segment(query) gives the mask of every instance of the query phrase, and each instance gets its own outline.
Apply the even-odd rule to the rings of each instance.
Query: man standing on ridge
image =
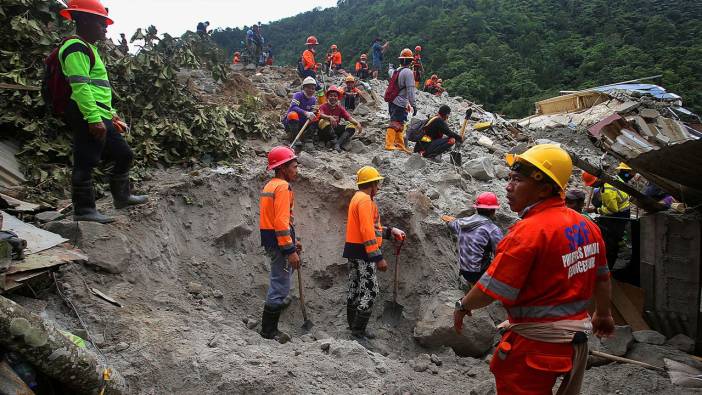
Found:
[[[62,118],[73,132],[73,157],[72,196],[74,220],[108,223],[114,220],[98,212],[95,205],[95,193],[92,181],[92,172],[102,158],[114,162],[109,183],[115,208],[119,209],[148,202],[147,196],[135,196],[131,194],[129,174],[133,159],[133,153],[122,134],[127,131],[127,126],[120,118],[112,107],[112,92],[106,69],[95,44],[106,39],[106,27],[113,23],[103,5],[97,0],[70,0],[67,8],[60,11],[60,15],[76,23],[76,35],[64,40],[58,51],[58,59],[63,73],[70,85],[71,94]]]
[[[414,61],[413,59],[412,68],[414,73],[415,83],[415,87],[419,90],[422,79],[423,74],[423,70],[424,72],[421,56],[422,47],[418,45],[415,48]]]
[[[386,139],[385,150],[394,150],[398,149],[407,153],[412,153],[406,146],[404,140],[405,128],[405,123],[408,118],[408,113],[413,113],[415,116],[417,112],[415,101],[415,91],[414,74],[409,67],[414,59],[412,51],[406,48],[401,51],[399,58],[401,67],[394,72],[397,76],[395,82],[399,91],[397,96],[389,104],[390,123],[386,133]],[[391,78],[391,85],[395,77]]]
[[[315,48],[319,43],[315,36],[309,36],[306,41],[307,49],[303,53],[301,57],[301,77],[311,77],[317,80],[316,74],[319,66],[315,60]]]
[[[498,226],[494,223],[496,210],[500,207],[497,196],[491,192],[484,192],[477,196],[474,206],[476,210],[475,214],[469,217],[456,219],[448,216],[442,216],[442,220],[446,221],[450,230],[457,235],[458,241],[459,274],[472,287],[478,281],[489,265],[495,253],[497,246],[503,237],[503,233]]]
[[[127,56],[129,52],[129,46],[126,38],[125,33],[120,33],[119,48],[123,55]]]
[[[334,44],[335,45],[331,45],[331,64],[330,73],[331,75],[332,71],[337,72],[342,68],[342,55],[337,46]]]
[[[357,173],[357,185],[359,190],[355,194],[349,204],[346,232],[346,241],[343,253],[343,257],[348,259],[350,265],[347,304],[347,321],[353,336],[363,342],[376,336],[366,330],[372,311],[374,302],[378,295],[379,291],[377,276],[377,271],[386,271],[388,266],[382,254],[381,249],[383,240],[391,237],[397,241],[403,241],[406,237],[404,231],[393,227],[382,227],[378,209],[374,199],[379,190],[383,178],[377,170],[370,166],[363,166]]]
[[[509,207],[522,218],[510,230],[498,246],[495,258],[478,282],[463,298],[456,302],[454,321],[456,332],[461,333],[464,315],[471,315],[471,311],[487,306],[496,299],[502,302],[508,313],[508,320],[499,325],[504,332],[490,363],[490,369],[494,375],[498,394],[550,394],[558,376],[564,376],[557,394],[579,394],[588,357],[588,335],[609,336],[614,332],[614,322],[610,310],[611,282],[606,259],[604,242],[596,225],[564,205],[562,194],[572,172],[572,161],[567,152],[555,144],[535,145],[521,155],[508,154],[506,160],[511,169],[510,180],[506,188]],[[587,311],[594,294],[595,310],[591,320]]]
[[[315,122],[317,117],[315,113],[317,103],[316,90],[317,82],[311,77],[306,77],[303,81],[301,91],[295,93],[293,96],[285,117],[282,121],[291,143],[293,141],[307,119],[310,123]],[[312,130],[306,130],[303,139],[311,142],[313,139],[314,131]],[[302,143],[298,141],[295,145],[301,145]],[[308,129],[314,128],[308,124]]]
[[[291,338],[287,334],[278,330],[278,323],[280,315],[286,304],[285,300],[290,291],[292,272],[300,268],[301,261],[299,255],[303,247],[295,236],[293,208],[294,208],[294,195],[290,183],[297,179],[298,171],[297,157],[291,148],[284,146],[273,147],[269,153],[267,171],[274,170],[276,175],[263,187],[260,198],[260,217],[259,222],[261,238],[261,243],[271,264],[270,281],[262,316],[260,335],[267,339],[274,339],[283,344]]]
[[[427,158],[439,158],[445,152],[452,148],[458,142],[463,142],[462,137],[456,133],[450,130],[447,121],[451,111],[449,105],[442,105],[439,109],[438,113],[434,118],[430,119],[424,127],[424,136],[415,144],[414,151]]]
[[[377,37],[374,40],[371,48],[372,50],[372,70],[373,78],[377,80],[379,71],[382,70],[382,65],[384,53],[387,49],[389,45],[389,41],[381,45],[381,39]]]

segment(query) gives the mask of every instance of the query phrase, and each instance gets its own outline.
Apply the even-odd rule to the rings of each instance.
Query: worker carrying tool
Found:
[[[414,152],[419,154],[426,158],[438,158],[454,146],[458,141],[460,144],[463,140],[460,135],[450,130],[447,121],[451,111],[449,105],[442,105],[435,117],[429,120],[423,128],[423,135],[415,145]]]
[[[359,61],[356,62],[355,67],[355,73],[357,78],[364,80],[368,79],[370,75],[369,66],[367,62],[367,54],[364,53],[360,55]]]
[[[341,152],[343,147],[352,137],[356,131],[362,132],[362,125],[355,119],[351,116],[343,106],[339,105],[339,97],[341,92],[337,86],[333,85],[326,91],[327,102],[320,106],[319,111],[318,132],[317,136],[321,142],[333,144],[336,151]],[[344,125],[342,120],[347,121]]]
[[[412,64],[412,69],[414,73],[415,85],[416,88],[419,89],[421,82],[424,70],[421,58],[422,47],[418,45],[415,47],[415,51],[414,58]]]
[[[119,209],[148,202],[147,196],[132,196],[129,173],[133,160],[133,153],[123,135],[129,129],[112,106],[112,92],[106,68],[97,49],[96,43],[105,40],[107,26],[113,23],[106,8],[97,0],[70,0],[67,8],[60,10],[60,15],[66,19],[75,21],[76,35],[64,39],[59,48],[51,53],[46,59],[47,75],[45,86],[45,101],[51,104],[55,115],[60,115],[73,132],[73,157],[72,196],[74,220],[108,223],[114,219],[98,212],[95,203],[95,193],[92,180],[92,172],[102,158],[113,163],[109,184],[115,208]]]
[[[503,231],[494,223],[496,210],[500,207],[497,196],[491,192],[483,192],[477,197],[473,206],[477,211],[472,216],[458,219],[448,216],[442,216],[442,220],[446,222],[449,228],[458,237],[458,257],[459,273],[468,283],[472,287],[483,274],[494,257],[497,246],[503,237]]]
[[[287,334],[278,330],[278,324],[280,315],[286,304],[286,298],[290,292],[292,271],[300,268],[300,259],[299,254],[302,250],[301,243],[295,238],[294,217],[293,213],[294,203],[294,194],[290,184],[297,179],[298,171],[297,157],[291,148],[284,146],[276,146],[269,152],[267,171],[275,170],[274,177],[266,184],[261,193],[260,200],[260,225],[261,243],[271,264],[270,280],[262,316],[260,335],[267,339],[275,339],[281,343],[287,342],[290,338]]]
[[[302,78],[303,77],[310,77],[317,80],[316,74],[320,65],[315,61],[316,47],[319,43],[315,36],[309,36],[306,41],[307,49],[302,53],[298,67],[298,70]]]
[[[461,333],[464,316],[497,300],[501,301],[508,313],[508,320],[499,325],[504,332],[491,361],[490,368],[495,377],[498,394],[550,394],[558,376],[564,376],[557,394],[579,394],[588,356],[587,342],[589,332],[599,336],[610,336],[615,328],[610,309],[610,274],[606,263],[605,246],[597,226],[572,210],[565,208],[562,194],[572,172],[572,161],[567,152],[555,144],[535,145],[520,155],[508,154],[506,159],[511,171],[506,189],[508,202],[511,210],[518,213],[521,218],[510,230],[498,246],[495,258],[477,284],[463,298],[456,302],[454,321],[456,332]],[[591,320],[587,310],[594,293],[595,310]]]
[[[351,112],[356,108],[361,92],[356,86],[356,80],[353,75],[349,75],[345,77],[345,87],[340,88],[340,100],[343,104],[346,109]]]
[[[388,102],[390,118],[390,123],[386,132],[386,139],[385,150],[400,150],[407,153],[412,153],[406,146],[404,137],[405,133],[405,123],[408,118],[408,113],[417,114],[415,98],[415,92],[414,75],[412,71],[409,67],[414,59],[412,51],[406,48],[401,51],[399,58],[400,64],[400,68],[396,69],[390,81],[384,96],[385,101]]]
[[[353,336],[362,341],[376,337],[371,332],[367,331],[367,326],[374,304],[379,292],[377,276],[377,271],[386,271],[388,266],[381,251],[383,240],[391,237],[396,240],[405,240],[405,231],[390,226],[382,227],[377,206],[374,199],[380,189],[383,178],[377,170],[370,166],[365,166],[357,171],[357,185],[359,190],[355,194],[349,204],[346,232],[346,241],[342,257],[349,259],[349,275],[347,305],[347,321]]]
[[[291,143],[300,130],[307,121],[310,123],[316,122],[317,116],[315,113],[317,104],[317,96],[315,95],[317,84],[313,77],[306,77],[302,83],[301,91],[294,93],[288,109],[282,121]],[[312,143],[315,134],[314,130],[307,130],[303,137],[305,142]],[[298,142],[296,145],[302,146],[302,142]],[[292,147],[297,149],[299,147]]]

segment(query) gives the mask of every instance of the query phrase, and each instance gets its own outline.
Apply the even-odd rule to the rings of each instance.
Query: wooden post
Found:
[[[106,394],[127,394],[128,390],[125,382],[121,375],[112,368],[109,377],[109,381],[104,380],[103,373],[106,367],[99,363],[95,354],[85,349],[80,348],[53,327],[45,322],[39,317],[29,312],[16,303],[4,297],[0,297],[0,346],[21,355],[28,362],[32,364],[39,370],[50,377],[66,385],[78,393],[85,394],[98,394],[104,388]]]

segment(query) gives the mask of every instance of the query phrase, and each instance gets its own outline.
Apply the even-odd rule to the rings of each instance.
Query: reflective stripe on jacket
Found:
[[[362,191],[357,191],[350,202],[348,213],[346,232],[346,241],[342,257],[377,262],[383,259],[381,250],[383,235],[387,238],[391,228],[389,227],[384,228],[381,224],[377,206],[370,196],[366,193]]]
[[[115,112],[111,107],[112,93],[106,68],[95,46],[87,43],[77,38],[73,38],[65,41],[59,50],[58,57],[64,74],[67,78],[72,90],[71,99],[76,103],[84,118],[89,123],[97,123],[103,119],[112,119]],[[91,70],[89,57],[86,51],[92,51],[94,58],[94,64]]]
[[[605,247],[599,228],[593,223],[574,211],[566,208],[562,199],[554,196],[535,205],[510,230],[498,246],[495,258],[476,285],[481,291],[503,303],[508,313],[510,322],[546,322],[587,318],[587,306],[593,294],[596,281],[607,280],[609,276]]]
[[[288,182],[279,178],[273,178],[263,189],[260,198],[260,221],[261,245],[267,248],[273,248],[278,247],[285,256],[295,252],[295,241],[293,208],[294,206],[294,194]]]
[[[630,202],[629,195],[607,183],[602,187],[600,195],[602,204],[598,211],[603,215],[613,215],[630,209]]]

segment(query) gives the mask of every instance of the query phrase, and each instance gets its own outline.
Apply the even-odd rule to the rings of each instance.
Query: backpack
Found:
[[[93,52],[89,45],[77,36],[72,36],[62,40],[60,44],[44,59],[44,76],[42,84],[42,96],[47,107],[52,114],[59,116],[63,115],[68,104],[72,93],[71,87],[66,77],[63,72],[59,58],[59,50],[69,39],[77,39],[88,48],[87,54],[90,60],[90,71],[95,66],[95,57]]]
[[[413,119],[410,123],[407,130],[407,137],[409,141],[414,142],[419,142],[425,133],[425,129],[436,117],[428,118],[423,120],[419,119]]]
[[[393,102],[395,98],[399,95],[400,89],[399,85],[397,81],[400,73],[404,68],[402,67],[395,70],[391,78],[388,86],[384,94],[384,101],[388,103]]]

